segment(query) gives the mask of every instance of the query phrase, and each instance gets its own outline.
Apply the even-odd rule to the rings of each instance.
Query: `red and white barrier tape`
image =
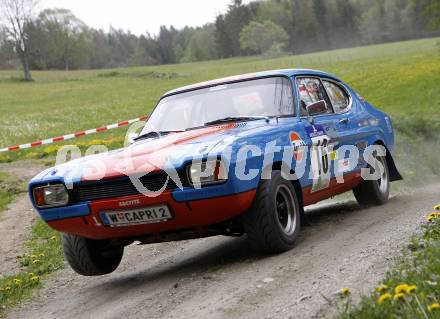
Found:
[[[63,141],[77,138],[88,135],[104,132],[113,129],[129,125],[139,121],[147,120],[149,116],[143,116],[138,118],[117,123],[97,128],[78,132],[62,136],[47,139],[33,142],[31,143],[13,146],[8,147],[0,149],[0,153],[4,152],[21,150],[55,143]]]

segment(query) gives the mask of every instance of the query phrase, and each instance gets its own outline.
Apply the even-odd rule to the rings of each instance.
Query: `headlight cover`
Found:
[[[190,184],[196,187],[195,188],[207,185],[221,183],[227,181],[228,178],[224,163],[220,160],[214,159],[216,160],[209,160],[192,164],[188,166],[188,176]]]
[[[69,203],[69,195],[65,186],[61,184],[53,185],[38,187],[33,190],[33,194],[34,200],[38,208],[49,208],[65,206]]]

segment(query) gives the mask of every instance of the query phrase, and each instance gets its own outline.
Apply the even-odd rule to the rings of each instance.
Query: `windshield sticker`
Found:
[[[258,92],[251,93],[238,96],[233,98],[233,105],[235,109],[245,116],[260,115],[264,111],[264,107],[262,99]]]

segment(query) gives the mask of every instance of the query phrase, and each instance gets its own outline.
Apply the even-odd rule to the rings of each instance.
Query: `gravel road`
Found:
[[[0,267],[0,275],[7,275],[15,273],[19,270],[19,263],[17,257],[23,253],[23,242],[26,240],[34,221],[37,217],[27,196],[27,194],[23,194],[10,205],[6,211],[0,213],[0,254],[1,258]],[[44,168],[42,165],[34,164],[29,165],[28,163],[24,164],[20,162],[5,164],[0,164],[0,172],[5,172],[9,174],[11,178],[15,180],[17,185],[25,183]]]
[[[412,235],[420,231],[420,225],[433,205],[440,202],[440,183],[415,190],[396,193],[385,206],[362,209],[352,200],[334,200],[308,209],[312,226],[304,227],[295,249],[283,254],[272,256],[260,256],[252,252],[244,239],[216,237],[206,239],[141,246],[128,246],[122,265],[115,273],[103,277],[87,278],[76,275],[67,267],[53,275],[33,301],[10,313],[9,318],[240,318],[327,318],[333,316],[335,309],[323,298],[336,298],[335,292],[344,287],[350,287],[355,297],[363,293],[368,293],[384,275],[390,265]]]

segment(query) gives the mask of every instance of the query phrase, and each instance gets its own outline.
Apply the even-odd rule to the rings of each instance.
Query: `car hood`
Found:
[[[69,179],[73,182],[84,181],[91,181],[112,178],[122,176],[130,176],[143,175],[147,173],[171,168],[178,169],[195,158],[204,158],[209,155],[218,155],[228,146],[237,147],[246,144],[261,141],[261,135],[276,129],[279,124],[277,120],[260,120],[256,121],[205,127],[188,131],[170,134],[160,138],[153,138],[139,141],[127,147],[113,151],[86,157],[63,164],[43,172],[34,179],[39,179],[42,183],[51,180]]]

